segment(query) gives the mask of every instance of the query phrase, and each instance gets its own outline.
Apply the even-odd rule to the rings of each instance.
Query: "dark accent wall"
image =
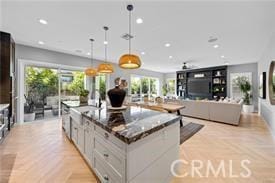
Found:
[[[208,98],[206,99],[215,99],[217,100],[221,98],[225,98],[227,95],[227,67],[225,66],[221,66],[217,67],[213,67],[196,69],[189,69],[177,72],[177,94],[179,97],[186,98],[195,99],[199,98],[202,99]]]
[[[0,64],[0,104],[10,104],[9,111],[9,115],[11,118],[11,122],[15,121],[13,118],[15,111],[15,101],[14,103],[15,97],[15,87],[14,89],[15,80],[14,73],[15,69],[14,65],[15,61],[15,45],[13,40],[10,34],[5,32],[0,32],[0,59],[1,57]]]

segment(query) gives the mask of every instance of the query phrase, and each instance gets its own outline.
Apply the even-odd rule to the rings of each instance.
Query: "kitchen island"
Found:
[[[76,107],[70,109],[71,139],[91,168],[98,177],[101,182],[107,183],[155,183],[168,183],[172,176],[170,171],[170,167],[173,161],[179,158],[180,131],[179,124],[180,117],[172,114],[158,112],[138,107],[129,107],[125,110],[115,111],[114,110],[102,109],[90,106]]]

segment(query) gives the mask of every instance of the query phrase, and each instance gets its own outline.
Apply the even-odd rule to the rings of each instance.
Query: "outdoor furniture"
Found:
[[[34,108],[35,118],[40,115],[42,115],[44,118],[44,103],[42,102],[38,102],[34,104]]]
[[[54,116],[58,115],[58,111],[59,107],[58,105],[52,105],[52,113]]]

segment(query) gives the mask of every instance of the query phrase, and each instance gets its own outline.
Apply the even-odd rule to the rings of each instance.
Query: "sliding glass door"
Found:
[[[25,66],[25,90],[24,97],[25,95],[24,110],[24,121],[28,122],[36,120],[44,120],[59,117],[61,112],[60,108],[62,101],[79,101],[79,96],[82,91],[87,88],[87,79],[83,71],[70,70],[66,70],[58,68],[53,68],[30,66]]]
[[[24,105],[24,122],[29,122],[35,120],[43,119],[47,119],[55,117],[59,113],[55,114],[52,109],[58,108],[58,97],[59,79],[58,70],[56,69],[39,67],[27,66],[25,69],[25,91],[24,96],[25,100]]]
[[[132,100],[133,102],[137,101],[141,101],[144,97],[147,97],[152,100],[159,95],[159,79],[150,77],[140,76],[131,76],[131,92]]]

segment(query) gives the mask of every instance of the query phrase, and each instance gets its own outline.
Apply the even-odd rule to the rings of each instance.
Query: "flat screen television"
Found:
[[[199,95],[203,96],[211,94],[211,80],[207,79],[192,79],[194,80],[189,80],[188,82],[187,91],[188,89],[188,94],[193,95],[198,95],[199,97]]]

